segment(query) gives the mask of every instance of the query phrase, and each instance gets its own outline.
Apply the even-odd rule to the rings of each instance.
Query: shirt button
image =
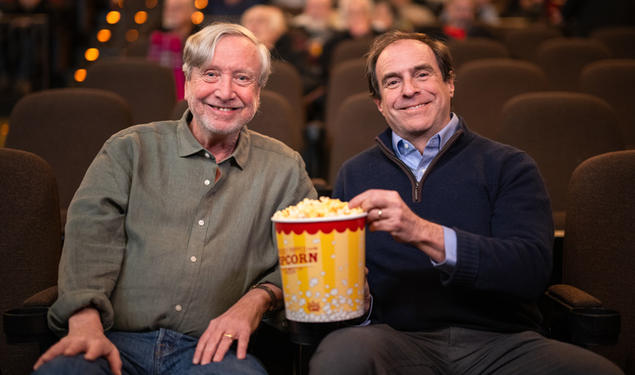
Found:
[[[205,153],[204,156],[209,159],[210,158],[211,158],[210,154],[209,153]]]
[[[191,256],[190,259],[192,263],[193,261],[193,263],[197,261],[197,260],[196,256]]]
[[[176,305],[175,308],[176,311],[179,312],[183,310],[181,309],[183,309],[181,305]]]
[[[207,186],[210,185],[211,181],[209,179],[205,179],[207,180],[204,180],[204,184]]]
[[[205,224],[204,219],[203,221],[202,219],[198,221],[198,223],[201,227],[202,226]]]

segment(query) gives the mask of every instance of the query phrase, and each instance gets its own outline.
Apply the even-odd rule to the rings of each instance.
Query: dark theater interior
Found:
[[[193,340],[194,368],[213,368],[220,353],[248,353],[262,375],[359,374],[601,374],[635,374],[635,0],[0,0],[0,278],[0,375],[49,374],[68,373],[50,365],[62,356],[84,355],[86,348],[55,349],[71,336],[83,313],[95,313],[101,337],[109,346],[95,356],[107,370],[123,359],[123,374],[242,374],[224,369],[188,373],[183,367],[138,368],[110,334],[181,334]],[[358,202],[358,188],[395,190],[406,214],[435,225],[442,240],[442,261],[384,224],[394,217],[397,207],[364,202],[366,262],[359,262],[361,316],[318,323],[294,318],[288,277],[304,277],[315,286],[308,267],[324,261],[316,238],[307,252],[283,256],[282,234],[272,214],[305,198],[329,197]],[[373,339],[365,346],[391,357],[420,333],[462,329],[513,335],[526,329],[559,350],[527,351],[523,365],[483,364],[495,351],[485,351],[472,367],[460,367],[451,353],[460,343],[439,349],[447,368],[433,361],[420,371],[410,365],[424,360],[412,349],[389,358],[350,348],[350,354],[328,355],[325,348],[340,332],[360,331],[355,346],[374,326],[388,327],[400,341]],[[404,134],[422,136],[399,122],[420,109],[391,106],[421,97],[442,105],[446,93],[450,123],[425,137],[424,148]],[[541,367],[562,355],[560,350],[587,355],[607,366],[587,369]],[[220,327],[251,307],[247,299],[269,302],[242,325],[246,333]],[[404,48],[414,43],[430,52],[431,62],[398,72],[416,52]],[[249,118],[226,134],[202,120],[213,111],[212,119]],[[227,154],[200,140],[205,131],[233,141]],[[213,45],[197,38],[217,25],[243,25],[216,38]],[[327,301],[307,291],[306,316],[316,315]],[[491,147],[457,162],[472,146],[462,144],[470,136]],[[494,165],[490,153],[517,153]],[[228,94],[226,108],[205,101]],[[349,370],[354,357],[369,365]],[[531,214],[544,202],[548,216]],[[263,53],[270,57],[270,75],[265,74]],[[516,359],[508,347],[499,361]],[[350,230],[337,227],[329,242]],[[397,35],[396,40],[381,46],[387,35]],[[386,57],[400,46],[403,55]],[[242,68],[226,74],[234,62]]]

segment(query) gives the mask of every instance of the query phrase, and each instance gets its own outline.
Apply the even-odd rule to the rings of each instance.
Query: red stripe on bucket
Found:
[[[345,232],[347,229],[351,231],[356,231],[365,227],[365,217],[355,219],[331,221],[309,222],[295,222],[297,223],[275,222],[276,233],[284,232],[285,234],[289,234],[293,231],[294,233],[299,235],[306,231],[309,234],[314,234],[319,231],[323,233],[329,233],[335,230],[341,233]]]

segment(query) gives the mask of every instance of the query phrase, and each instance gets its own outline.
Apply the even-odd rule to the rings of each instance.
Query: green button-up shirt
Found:
[[[99,309],[105,330],[144,331],[166,328],[199,337],[211,320],[224,312],[240,298],[253,283],[265,281],[280,285],[274,232],[270,218],[275,211],[296,203],[306,197],[314,198],[316,194],[299,154],[279,142],[244,128],[232,156],[218,164],[193,136],[187,125],[191,115],[188,111],[181,120],[160,122],[135,126],[115,134],[107,141],[90,166],[69,208],[64,247],[59,270],[59,296],[49,313],[49,326],[60,334],[66,332],[68,318],[79,309],[89,306]]]

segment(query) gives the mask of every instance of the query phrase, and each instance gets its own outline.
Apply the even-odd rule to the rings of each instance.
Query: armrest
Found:
[[[57,298],[58,294],[58,290],[57,286],[53,286],[41,291],[30,297],[25,300],[23,304],[26,307],[40,306],[44,306],[49,307],[54,303]]]
[[[614,345],[617,341],[619,334],[621,321],[619,312],[604,307],[599,299],[573,286],[562,284],[558,284],[548,287],[540,306],[544,316],[544,323],[550,337],[585,347],[597,345]]]
[[[3,326],[7,341],[10,344],[28,342],[39,342],[42,350],[55,341],[55,337],[48,327],[47,317],[48,309],[57,297],[57,285],[46,289],[30,297],[19,307],[3,312]]]

